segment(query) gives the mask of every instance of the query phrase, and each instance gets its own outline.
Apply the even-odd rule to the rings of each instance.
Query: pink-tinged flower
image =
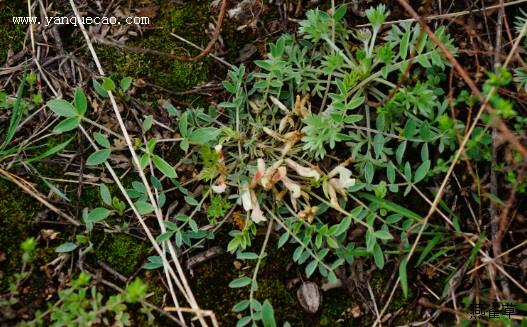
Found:
[[[320,178],[320,174],[315,169],[306,167],[303,166],[290,159],[285,160],[288,166],[297,172],[297,174],[303,177],[311,178],[315,178],[315,180],[321,179]]]
[[[253,184],[254,184],[253,187],[260,181],[261,181],[262,185],[266,182],[263,180],[265,173],[266,168],[264,160],[260,158],[260,159],[257,160],[257,170],[255,174]]]
[[[258,204],[256,202],[256,206],[253,209],[251,213],[251,220],[255,223],[257,224],[261,222],[266,221],[266,219]]]
[[[265,173],[266,167],[264,159],[260,158],[258,159],[257,160],[257,172],[261,174],[262,176]]]
[[[225,192],[227,186],[225,182],[222,182],[218,184],[214,184],[212,187],[212,191],[215,193],[220,194]]]
[[[314,207],[307,206],[301,211],[297,214],[300,219],[305,220],[310,224],[312,223],[315,217],[318,210],[318,207],[314,206]]]
[[[266,220],[260,207],[255,193],[253,189],[246,188],[241,196],[242,204],[246,211],[251,211],[251,219],[256,223],[258,223]]]

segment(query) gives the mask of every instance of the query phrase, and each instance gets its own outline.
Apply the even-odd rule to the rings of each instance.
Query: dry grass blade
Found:
[[[82,225],[76,219],[69,215],[65,213],[50,203],[36,190],[27,182],[21,178],[1,168],[0,169],[0,174],[4,175],[7,179],[14,183],[19,187],[25,192],[30,195],[61,217],[67,220],[71,223],[76,226]]]

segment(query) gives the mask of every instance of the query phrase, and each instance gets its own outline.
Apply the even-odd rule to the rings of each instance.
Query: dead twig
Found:
[[[211,259],[220,255],[224,253],[224,251],[222,247],[218,246],[214,246],[205,251],[199,253],[193,256],[187,260],[186,265],[187,269],[191,269],[196,266]]]
[[[128,278],[127,278],[115,270],[105,263],[101,261],[97,261],[97,263],[101,268],[115,277],[121,281],[125,283],[129,282],[128,281]]]
[[[117,184],[139,221],[149,240],[157,252],[161,257],[165,269],[172,278],[192,308],[191,311],[195,312],[202,326],[208,326],[205,320],[189,285],[173,245],[169,242],[164,244],[168,245],[169,253],[173,260],[177,273],[172,268],[166,256],[166,252],[161,249],[144,220],[127,193],[112,167],[105,161],[105,165]],[[151,189],[149,181],[141,168],[140,162],[120,112],[113,93],[109,91],[108,95],[120,128],[127,145],[140,178],[146,189],[149,200],[153,207],[162,233],[166,232],[161,211],[157,204]],[[105,74],[86,29],[84,25],[80,22],[79,26],[100,75],[104,76]],[[81,21],[80,15],[74,0],[70,0],[70,4],[77,19]],[[81,130],[96,149],[98,148],[81,125]],[[171,292],[172,297],[176,298],[174,292]],[[177,302],[174,305],[179,306]]]

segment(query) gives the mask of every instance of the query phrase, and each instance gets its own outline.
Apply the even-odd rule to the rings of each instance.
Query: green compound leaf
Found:
[[[111,211],[105,208],[103,208],[99,207],[92,210],[88,215],[86,219],[86,222],[90,222],[92,223],[101,221],[107,218],[111,213]]]
[[[84,115],[86,113],[87,107],[87,100],[85,95],[81,88],[76,88],[75,91],[74,100],[76,109],[80,115]]]
[[[414,178],[414,183],[416,183],[420,181],[425,178],[430,168],[431,164],[430,160],[426,160],[419,166],[415,173]]]
[[[274,315],[274,311],[272,306],[270,302],[266,299],[263,304],[261,314],[262,312],[262,322],[264,326],[265,327],[276,327],[276,323]]]
[[[96,132],[95,132],[93,136],[95,141],[101,146],[108,149],[112,146],[111,145],[106,136],[100,133]]]
[[[101,96],[105,98],[106,98],[110,95],[108,93],[102,85],[97,80],[93,80],[93,86],[96,92]]]
[[[156,209],[151,204],[144,201],[138,201],[134,203],[134,204],[138,211],[141,215],[145,215],[150,213],[154,211]]]
[[[120,87],[123,92],[125,92],[129,89],[132,84],[133,80],[132,77],[124,77],[120,82]]]
[[[252,283],[252,279],[248,277],[243,276],[245,277],[242,277],[235,279],[229,283],[229,287],[232,288],[239,288],[247,286]]]
[[[157,169],[167,177],[170,178],[176,178],[177,174],[175,170],[170,164],[160,157],[156,155],[155,154],[152,158],[153,162]]]
[[[55,113],[60,116],[69,118],[71,117],[75,117],[79,115],[79,113],[75,107],[69,102],[66,101],[62,99],[58,99],[56,100],[51,100],[47,102],[48,107]]]
[[[404,257],[401,261],[401,262],[399,266],[399,276],[401,284],[401,287],[403,291],[404,297],[407,298],[408,294],[408,288],[407,269],[407,257]]]
[[[67,242],[62,244],[55,249],[55,252],[60,253],[65,253],[70,252],[76,249],[78,246],[77,244],[69,242]]]
[[[101,149],[91,154],[86,161],[86,165],[93,166],[98,165],[104,163],[109,157],[111,153],[111,149]]]
[[[188,138],[190,142],[198,144],[204,144],[214,140],[219,136],[221,132],[219,129],[210,127],[211,128],[204,128],[196,130],[191,133]]]
[[[111,206],[112,206],[112,199],[111,194],[108,187],[105,184],[101,183],[99,187],[99,191],[101,198],[106,205]]]
[[[67,118],[61,122],[57,125],[54,127],[53,132],[57,133],[61,133],[65,132],[70,131],[78,127],[81,121],[80,116],[77,116],[73,117]]]

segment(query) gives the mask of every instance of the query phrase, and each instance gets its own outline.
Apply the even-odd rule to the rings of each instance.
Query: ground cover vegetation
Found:
[[[0,325],[41,326],[172,326],[390,326],[395,325],[526,326],[527,263],[525,217],[526,170],[527,18],[524,1],[448,3],[444,1],[398,2],[280,1],[110,1],[71,1],[0,3],[4,15],[71,16],[101,15],[150,17],[150,24],[142,26],[19,26],[1,21],[12,33],[1,33],[0,108]]]

